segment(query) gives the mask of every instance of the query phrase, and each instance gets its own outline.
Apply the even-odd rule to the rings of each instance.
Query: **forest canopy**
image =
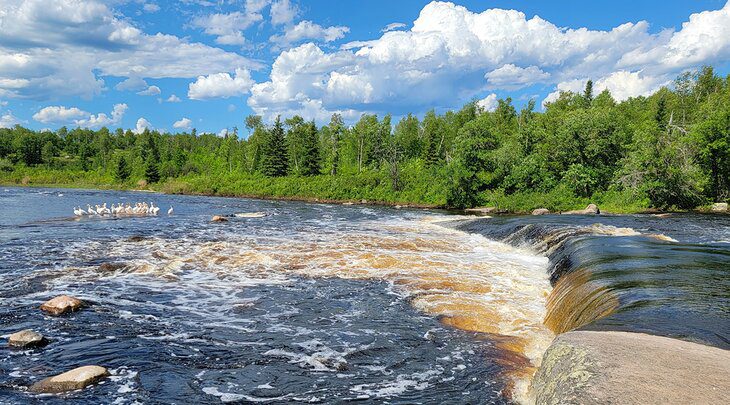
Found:
[[[143,186],[170,192],[270,197],[349,199],[457,207],[495,205],[518,211],[542,206],[556,210],[571,208],[589,201],[603,202],[620,210],[691,208],[730,198],[730,77],[718,77],[710,66],[679,76],[671,86],[662,88],[652,95],[616,102],[607,90],[595,95],[590,80],[581,94],[563,92],[540,112],[532,100],[518,111],[509,97],[500,101],[494,111],[484,111],[475,100],[456,111],[429,111],[420,119],[411,113],[394,122],[391,116],[362,115],[353,125],[347,125],[337,113],[322,127],[299,116],[278,118],[269,126],[258,116],[245,117],[243,132],[236,128],[223,137],[195,132],[173,134],[147,130],[138,134],[128,130],[61,128],[55,131],[35,131],[20,127],[0,129],[0,182],[7,184],[33,184],[131,188]]]

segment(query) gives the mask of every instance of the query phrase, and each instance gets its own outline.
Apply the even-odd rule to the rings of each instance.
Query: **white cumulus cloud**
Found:
[[[270,38],[271,41],[282,45],[286,45],[308,40],[315,40],[327,42],[331,42],[342,38],[349,32],[349,28],[344,26],[339,26],[323,27],[310,21],[305,20],[289,28],[281,35],[275,35]]]
[[[292,22],[297,15],[298,11],[290,2],[289,0],[277,0],[272,3],[270,11],[271,21],[273,25],[277,25],[288,24]]]
[[[17,124],[19,124],[19,120],[10,112],[6,112],[1,114],[0,115],[0,128],[11,128],[15,126]]]
[[[132,130],[132,132],[138,135],[143,133],[146,129],[152,130],[153,128],[149,121],[146,119],[142,117],[141,117],[137,120],[136,124],[135,129]]]
[[[236,69],[234,77],[227,73],[219,73],[198,77],[195,82],[189,84],[188,96],[190,99],[201,100],[213,98],[225,98],[242,95],[248,93],[254,83],[248,70],[244,69]]]
[[[173,123],[173,128],[180,129],[190,129],[192,125],[192,121],[189,119],[185,117],[183,117],[183,118]]]
[[[91,114],[76,107],[68,108],[64,106],[49,106],[43,108],[33,115],[33,119],[44,124],[59,123],[71,122],[82,118],[87,117]]]
[[[477,100],[477,104],[482,110],[487,111],[493,111],[497,108],[498,104],[497,94],[493,93],[478,101]]]
[[[165,100],[170,103],[177,103],[181,102],[181,99],[177,96],[174,94],[173,94]]]
[[[100,113],[95,115],[90,114],[88,118],[84,119],[75,120],[75,124],[81,127],[95,129],[107,126],[117,125],[120,124],[124,114],[128,108],[127,104],[123,103],[119,103],[114,105],[113,109],[110,116],[104,113]]]
[[[401,29],[406,27],[406,24],[398,22],[394,22],[387,25],[380,31],[383,32],[387,32]]]
[[[161,94],[161,89],[157,86],[151,85],[153,86],[150,86],[146,89],[137,93],[138,95],[149,96],[153,96]]]

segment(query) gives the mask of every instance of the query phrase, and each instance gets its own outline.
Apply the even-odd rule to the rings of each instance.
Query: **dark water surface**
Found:
[[[345,233],[371,226],[371,222],[415,215],[390,209],[312,205],[295,203],[98,191],[0,188],[0,336],[31,327],[52,340],[46,348],[26,351],[9,350],[4,344],[0,348],[0,403],[46,402],[115,403],[326,402],[355,401],[398,403],[505,403],[494,346],[479,335],[442,326],[435,317],[419,312],[386,281],[315,277],[266,270],[270,264],[254,260],[213,268],[203,253],[179,263],[167,256],[183,257],[189,247],[202,242],[213,249],[238,235],[242,243],[291,245],[332,233]],[[100,364],[110,369],[114,376],[99,386],[59,396],[36,397],[23,388],[40,379],[84,364]],[[166,211],[172,204],[175,216],[110,219],[92,218],[70,219],[73,205],[153,200]],[[87,310],[56,318],[43,315],[37,308],[42,301],[65,292],[93,303]],[[211,214],[231,214],[240,212],[267,212],[267,218],[232,218],[228,224],[210,224]],[[98,270],[102,263],[121,263],[128,267],[112,271]],[[143,241],[129,241],[131,236],[143,236]],[[198,259],[212,267],[197,266]]]
[[[528,381],[520,371],[536,365],[553,336],[553,332],[578,328],[643,331],[730,348],[730,217],[717,215],[627,216],[571,216],[468,218],[427,211],[105,191],[0,188],[0,336],[31,327],[52,340],[45,348],[18,352],[0,344],[0,403],[64,402],[85,403],[338,403],[357,400],[368,403],[511,403],[507,388],[514,386],[514,399],[523,400]],[[108,367],[113,376],[95,387],[56,396],[35,396],[24,388],[43,378],[87,363]],[[174,205],[174,216],[73,219],[72,206],[153,200],[164,212]],[[42,302],[59,294],[74,295],[92,304],[82,311],[62,317],[48,317],[37,309]],[[226,224],[210,223],[213,214],[232,215]],[[264,217],[232,216],[236,214],[264,213]]]

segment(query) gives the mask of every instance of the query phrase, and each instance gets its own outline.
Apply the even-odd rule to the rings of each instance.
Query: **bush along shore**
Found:
[[[0,129],[0,184],[93,188],[144,189],[173,193],[328,201],[366,201],[380,204],[464,208],[493,205],[498,211],[528,213],[540,207],[552,212],[574,210],[596,202],[604,211],[621,213],[654,210],[681,210],[722,206],[730,196],[730,77],[718,77],[710,66],[678,77],[673,84],[647,97],[637,97],[617,102],[607,90],[594,95],[592,82],[588,80],[582,93],[563,92],[538,111],[533,100],[517,111],[510,98],[500,100],[495,109],[487,111],[475,100],[457,111],[428,111],[422,119],[410,114],[393,123],[391,115],[364,114],[350,126],[337,113],[322,127],[299,116],[278,118],[268,125],[258,116],[246,116],[242,133],[235,127],[220,134],[179,133],[81,128],[35,131],[20,126]]]

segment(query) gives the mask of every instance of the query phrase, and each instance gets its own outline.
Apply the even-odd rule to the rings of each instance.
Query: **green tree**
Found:
[[[493,170],[491,153],[498,147],[498,141],[489,129],[488,116],[467,123],[461,129],[457,137],[454,159],[451,164],[451,184],[447,194],[447,204],[454,207],[461,208],[474,206],[478,204],[479,192],[483,191],[487,182],[486,176]]]
[[[131,175],[131,168],[128,163],[124,155],[120,155],[117,161],[116,169],[115,174],[115,178],[120,181],[123,182],[129,179]]]
[[[262,146],[261,161],[261,172],[265,175],[271,177],[278,177],[287,175],[289,159],[286,139],[284,129],[282,125],[280,117],[277,116],[273,127],[267,131],[267,136]]]
[[[320,174],[321,166],[321,159],[319,145],[318,132],[314,121],[310,121],[305,126],[305,133],[303,141],[303,152],[301,160],[301,174],[305,176],[311,176]]]

